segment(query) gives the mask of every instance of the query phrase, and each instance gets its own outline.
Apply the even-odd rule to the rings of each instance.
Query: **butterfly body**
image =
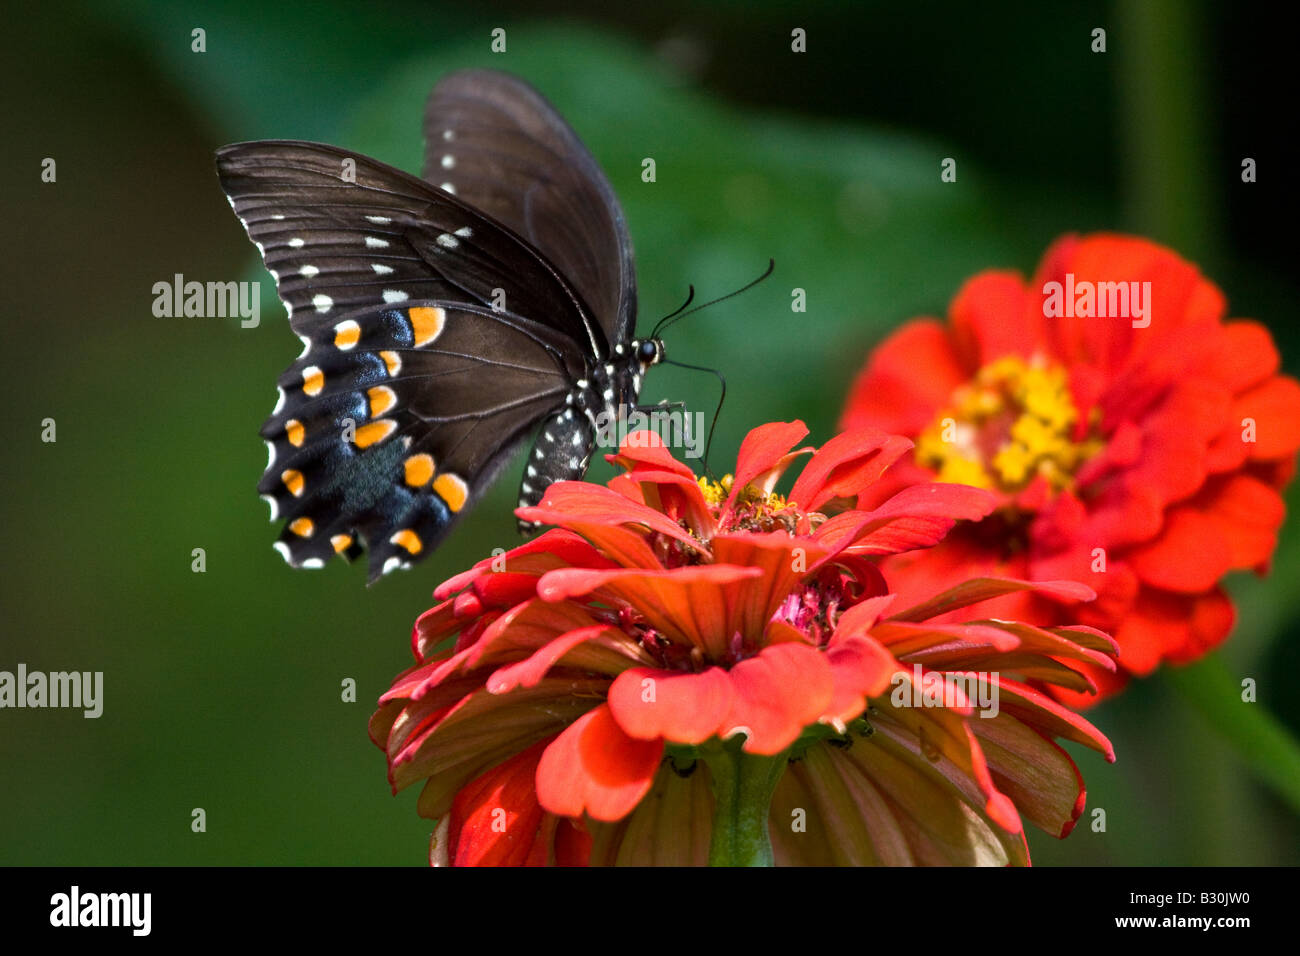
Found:
[[[426,117],[427,160],[424,180],[360,155],[318,144],[271,140],[222,148],[217,169],[228,198],[275,280],[304,350],[278,381],[279,401],[262,430],[271,457],[258,489],[286,524],[276,546],[292,566],[319,567],[336,553],[355,558],[363,540],[370,553],[371,578],[426,557],[534,432],[537,436],[520,487],[520,503],[535,505],[551,482],[585,474],[602,425],[636,402],[646,370],[663,357],[661,342],[634,340],[635,284],[630,245],[621,211],[607,181],[576,135],[538,94],[520,80],[491,71],[468,71],[448,76],[434,88]]]
[[[656,338],[643,342],[635,340],[627,345],[618,343],[610,362],[591,364],[567,395],[563,407],[546,420],[529,456],[519,494],[519,507],[533,506],[541,501],[547,487],[554,481],[579,479],[585,475],[599,436],[609,430],[637,402],[641,384],[648,368],[663,359],[663,344]],[[520,531],[533,530],[535,524],[519,521]]]

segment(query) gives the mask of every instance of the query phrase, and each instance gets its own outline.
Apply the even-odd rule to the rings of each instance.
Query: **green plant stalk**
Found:
[[[1288,731],[1261,703],[1242,701],[1242,687],[1218,655],[1209,655],[1197,663],[1186,667],[1167,668],[1165,678],[1232,746],[1246,765],[1299,815],[1300,813],[1300,744]]]
[[[773,866],[774,860],[768,827],[772,795],[787,763],[785,754],[769,757],[746,754],[737,747],[727,746],[702,755],[711,772],[715,803],[709,859],[709,866]]]

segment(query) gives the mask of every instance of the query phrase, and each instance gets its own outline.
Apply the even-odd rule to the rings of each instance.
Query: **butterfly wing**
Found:
[[[471,70],[448,77],[432,93],[426,126],[431,141],[430,182],[336,147],[285,140],[238,144],[217,151],[221,185],[273,277],[305,350],[280,380],[281,402],[262,429],[272,454],[259,489],[287,524],[276,546],[295,566],[319,566],[335,553],[356,556],[363,537],[371,551],[370,579],[428,554],[540,420],[563,440],[549,444],[527,472],[541,489],[557,473],[582,474],[592,449],[586,424],[564,415],[563,398],[588,367],[629,336],[636,312],[632,252],[621,210],[605,177],[571,129],[531,87],[503,74]]]
[[[425,113],[426,155],[424,177],[482,210],[530,241],[568,279],[597,318],[609,343],[624,342],[631,337],[635,318],[636,294],[632,247],[621,208],[606,177],[582,142],[555,109],[529,85],[510,75],[488,70],[467,70],[447,75],[433,89]]]
[[[603,354],[606,339],[575,291],[530,242],[450,194],[389,165],[327,145],[289,141],[264,141],[223,146],[217,153],[218,175],[231,205],[272,274],[296,333],[309,315],[337,315],[357,308],[439,298],[500,307],[555,327],[585,350]]]
[[[337,552],[355,557],[362,537],[370,550],[370,579],[427,555],[492,479],[536,421],[561,403],[573,377],[571,342],[547,326],[513,314],[442,300],[357,310],[341,316],[313,316],[300,325],[307,349],[278,381],[282,399],[262,430],[270,460],[258,489],[286,524],[276,546],[292,566],[319,567]]]

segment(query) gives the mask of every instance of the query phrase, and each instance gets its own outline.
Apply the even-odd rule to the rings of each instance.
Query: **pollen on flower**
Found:
[[[716,508],[721,506],[730,492],[734,477],[730,474],[726,474],[719,482],[713,482],[705,476],[699,476],[697,482],[704,496],[706,503],[711,507]]]
[[[1038,477],[1044,477],[1055,492],[1070,487],[1075,470],[1101,447],[1101,441],[1091,434],[1081,442],[1073,438],[1079,415],[1071,396],[1065,369],[1038,356],[1028,362],[1018,356],[1005,356],[981,368],[972,381],[955,390],[951,402],[919,436],[916,454],[917,462],[936,471],[940,480],[1011,492],[1020,491]]]

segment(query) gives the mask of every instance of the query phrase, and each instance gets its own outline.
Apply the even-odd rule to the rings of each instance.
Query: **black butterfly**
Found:
[[[537,92],[515,77],[473,69],[447,76],[432,90],[425,117],[425,180],[335,146],[272,140],[226,146],[216,153],[221,186],[276,282],[304,351],[279,379],[280,401],[261,431],[271,455],[258,489],[287,524],[275,545],[293,567],[318,567],[337,552],[353,559],[363,538],[370,551],[370,579],[427,556],[534,430],[541,426],[520,490],[520,504],[536,504],[553,481],[583,477],[595,445],[598,416],[635,403],[646,368],[664,359],[660,339],[633,340],[636,300],[632,250],[623,215],[608,181],[575,133]]]

